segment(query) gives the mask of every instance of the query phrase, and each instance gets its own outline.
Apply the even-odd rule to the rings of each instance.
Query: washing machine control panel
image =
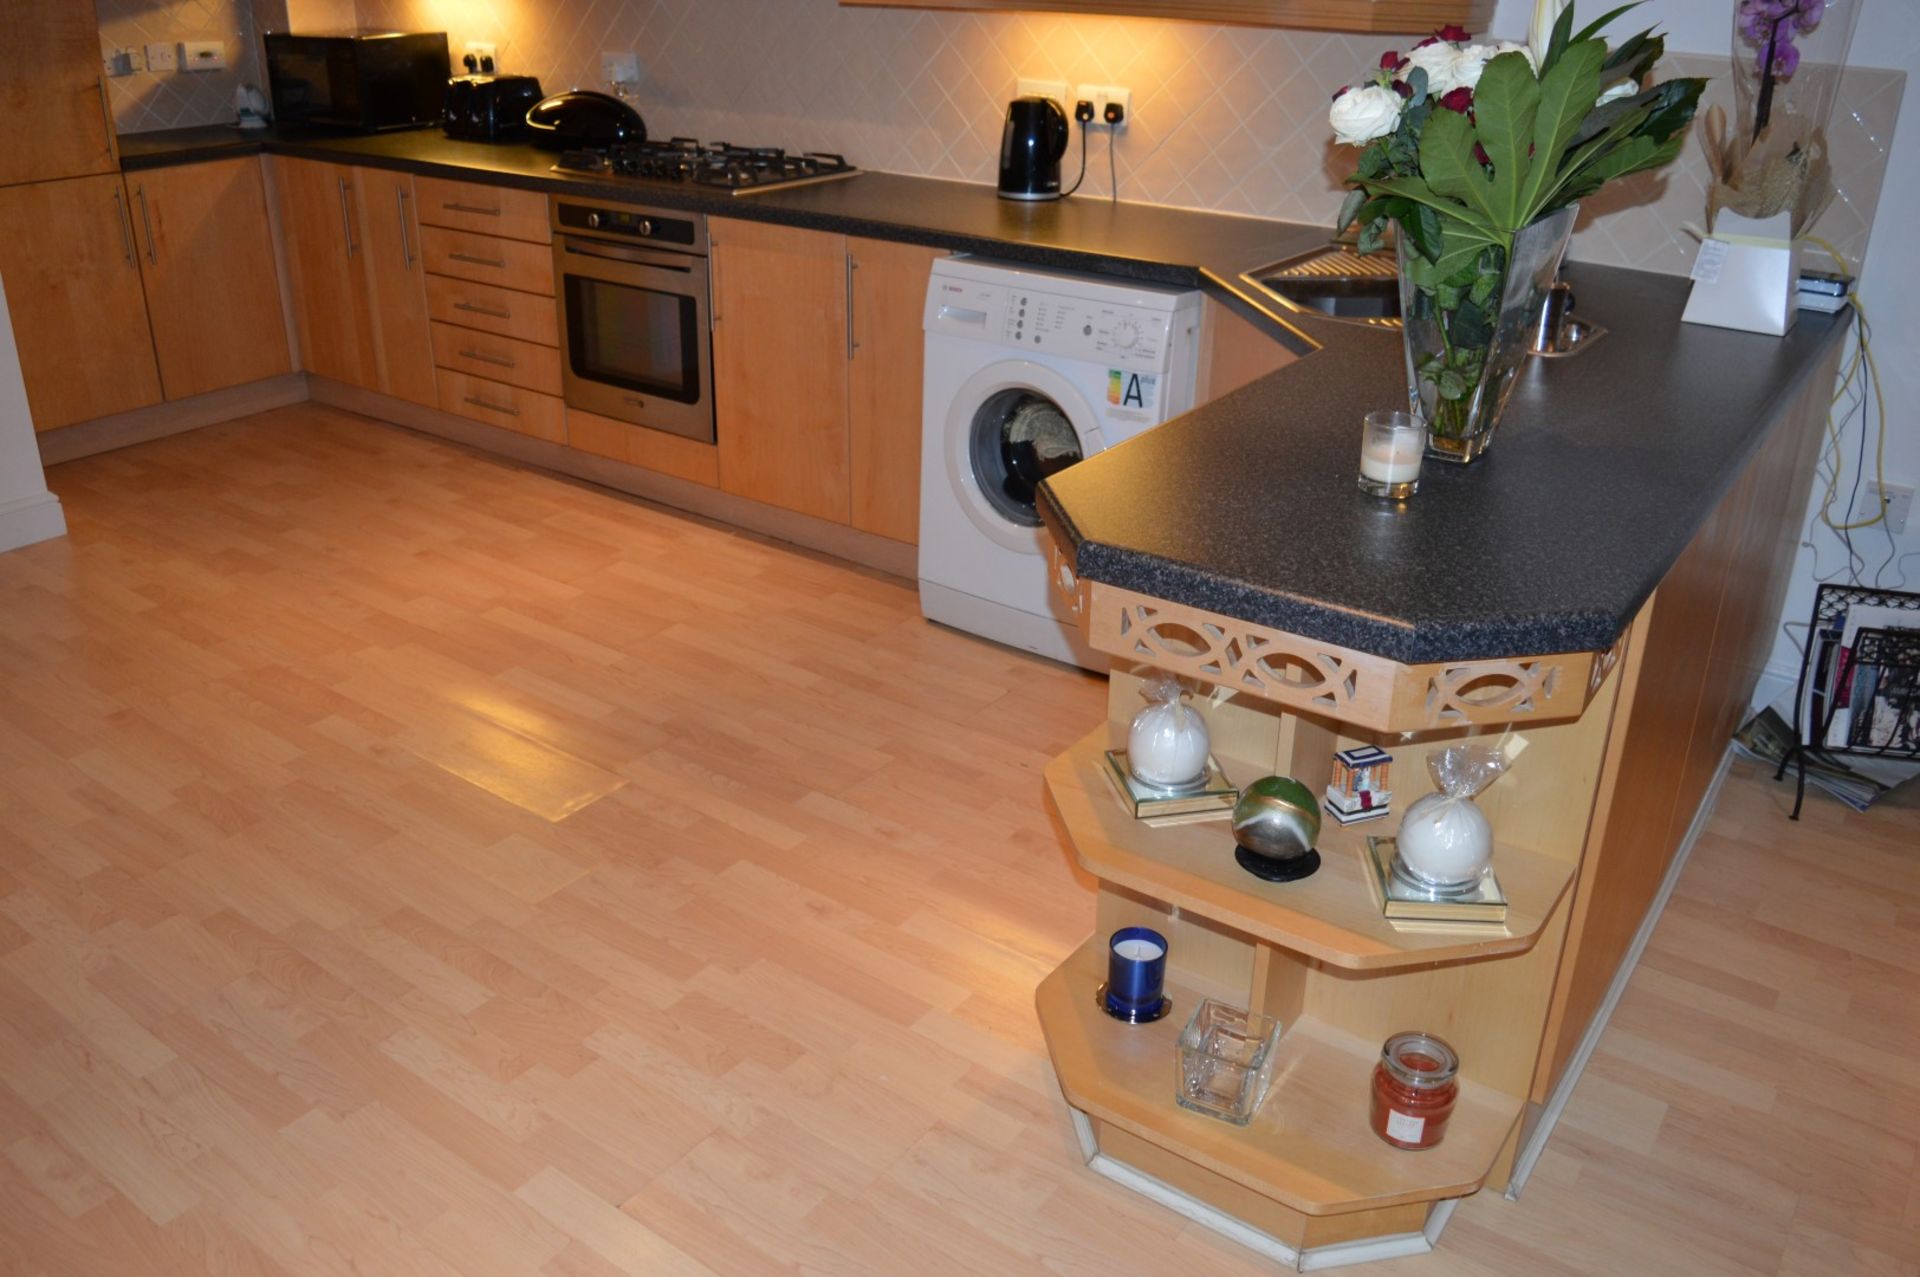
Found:
[[[1154,371],[1164,370],[1170,315],[1145,308],[1056,295],[1037,289],[941,278],[929,302],[927,329],[993,341],[1010,348],[1106,364],[1122,369]]]

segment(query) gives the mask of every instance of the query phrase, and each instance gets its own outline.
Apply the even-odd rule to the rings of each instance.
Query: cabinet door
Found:
[[[0,266],[35,429],[43,431],[160,402],[160,384],[146,312],[129,205],[118,175],[82,178],[0,188]]]
[[[302,367],[312,373],[368,388],[377,388],[378,376],[366,314],[366,282],[359,255],[364,251],[355,208],[354,171],[348,167],[307,160],[275,159],[274,166],[276,192],[295,307]]]
[[[76,0],[11,0],[3,7],[5,72],[0,74],[0,118],[6,122],[7,139],[0,147],[0,185],[109,173],[117,169],[114,128],[101,75],[101,55],[94,4]]]
[[[851,523],[855,528],[908,543],[917,542],[922,429],[923,311],[932,262],[940,254],[936,249],[850,237],[848,247],[854,341],[849,383],[849,426],[851,477]]]
[[[139,172],[127,178],[135,210],[135,229],[162,383],[167,399],[178,399],[287,373],[291,364],[259,160],[252,157]]]
[[[437,405],[438,395],[413,182],[410,174],[356,167],[351,176],[357,195],[356,207],[367,286],[368,308],[378,390],[421,405]]]
[[[845,236],[758,223],[713,219],[710,224],[713,307],[713,353],[720,484],[724,491],[842,524],[849,519],[847,270]]]

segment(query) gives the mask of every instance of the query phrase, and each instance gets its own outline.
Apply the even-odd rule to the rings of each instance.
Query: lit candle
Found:
[[[1167,943],[1163,935],[1147,927],[1134,926],[1119,929],[1110,936],[1108,978],[1101,1001],[1107,1014],[1132,1023],[1146,1023],[1162,1017],[1170,1005],[1163,993]]]
[[[1375,496],[1403,499],[1417,491],[1423,456],[1426,448],[1426,432],[1422,422],[1407,412],[1376,411],[1367,415],[1363,432],[1359,484],[1362,491]]]

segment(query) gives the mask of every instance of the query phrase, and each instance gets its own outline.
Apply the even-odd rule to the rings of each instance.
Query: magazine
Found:
[[[1857,812],[1864,812],[1889,791],[1920,775],[1920,760],[1850,756],[1845,762],[1821,749],[1812,749],[1804,752],[1807,782],[1827,792]],[[1790,751],[1795,735],[1776,705],[1759,711],[1734,734],[1735,749],[1741,756],[1777,768]]]

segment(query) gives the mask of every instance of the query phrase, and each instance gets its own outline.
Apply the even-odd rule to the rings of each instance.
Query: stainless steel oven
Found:
[[[564,399],[572,407],[704,442],[715,440],[709,324],[708,239],[705,216],[554,196],[551,206],[562,340]]]

